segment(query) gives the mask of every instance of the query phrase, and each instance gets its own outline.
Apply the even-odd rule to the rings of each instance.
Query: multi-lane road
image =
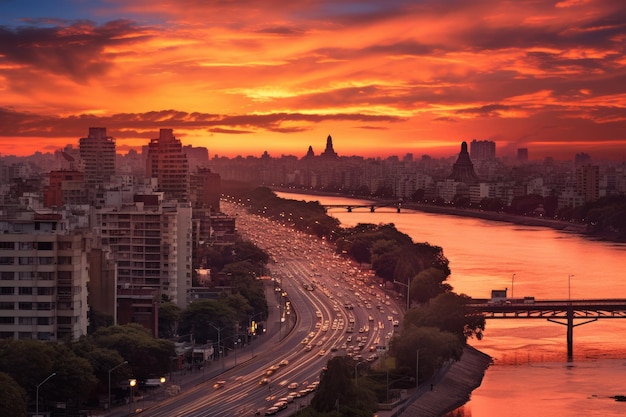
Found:
[[[269,286],[268,304],[271,310],[266,327],[269,332],[280,332],[278,336],[255,348],[254,354],[241,357],[238,365],[176,396],[165,399],[140,414],[149,417],[182,416],[188,417],[262,415],[280,399],[298,393],[299,397],[291,396],[285,410],[278,411],[277,415],[288,415],[308,403],[313,393],[307,393],[319,380],[327,361],[334,355],[351,355],[355,360],[355,370],[359,362],[374,362],[381,350],[376,348],[386,346],[395,328],[393,322],[399,320],[400,307],[395,299],[384,292],[368,271],[362,271],[346,259],[337,255],[331,246],[322,241],[261,217],[250,215],[233,203],[224,203],[222,208],[227,214],[237,215],[237,229],[240,234],[268,252],[272,260],[268,266],[273,285]]]

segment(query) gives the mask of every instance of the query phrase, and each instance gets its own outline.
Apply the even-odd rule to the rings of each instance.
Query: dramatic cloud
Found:
[[[161,128],[173,128],[184,143],[204,146],[221,155],[303,152],[332,133],[336,148],[346,154],[385,155],[409,152],[445,156],[457,154],[460,140],[495,139],[499,154],[514,153],[517,147],[529,147],[533,157],[569,158],[582,149],[591,154],[623,159],[626,151],[626,8],[614,0],[522,0],[513,2],[448,0],[232,1],[163,0],[56,2],[54,7],[44,0],[10,4],[0,18],[0,154],[59,148],[86,134],[89,126],[104,126],[117,139],[118,149],[139,148]],[[4,148],[21,137],[23,147]]]

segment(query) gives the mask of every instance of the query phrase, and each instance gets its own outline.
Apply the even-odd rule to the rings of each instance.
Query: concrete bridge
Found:
[[[492,302],[487,299],[473,299],[467,307],[473,312],[483,314],[486,319],[540,319],[567,326],[567,339],[568,359],[573,357],[573,328],[578,326],[596,321],[600,319],[626,319],[626,299],[560,300],[508,299],[506,301]]]

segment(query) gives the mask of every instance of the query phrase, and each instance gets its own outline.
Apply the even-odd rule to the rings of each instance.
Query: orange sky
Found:
[[[318,155],[330,133],[339,155],[385,156],[406,154],[440,156],[457,155],[460,141],[495,140],[498,156],[512,156],[519,147],[528,147],[531,160],[549,156],[571,160],[576,152],[587,152],[595,159],[626,160],[626,8],[618,0],[511,1],[419,0],[303,0],[232,1],[224,0],[44,1],[0,1],[0,154],[28,155],[36,151],[51,152],[86,135],[89,127],[105,127],[116,140],[119,153],[144,145],[163,128],[172,128],[182,143],[208,147],[211,156],[261,155],[264,150],[277,157],[283,154],[303,156],[310,144]]]

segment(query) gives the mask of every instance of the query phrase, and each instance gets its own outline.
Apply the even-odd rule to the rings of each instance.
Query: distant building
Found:
[[[476,161],[483,160],[488,160],[495,159],[496,155],[496,142],[486,140],[478,141],[475,138],[470,144],[470,155],[471,159]]]
[[[325,149],[320,156],[320,157],[324,159],[335,160],[339,159],[338,155],[335,151],[333,147],[333,143],[331,135],[328,135],[326,143],[326,147]]]
[[[115,140],[106,134],[106,128],[100,127],[90,127],[88,136],[79,140],[79,153],[84,165],[86,186],[91,198],[98,189],[103,187],[105,183],[109,182],[113,175],[115,175],[116,149]]]
[[[454,164],[452,168],[452,173],[448,178],[458,182],[469,184],[474,184],[479,182],[479,179],[474,170],[467,148],[467,142],[462,142],[461,146],[461,150],[457,160]]]
[[[592,163],[592,159],[590,155],[586,153],[577,153],[575,156],[574,160],[574,164],[576,168],[586,165],[590,165]]]
[[[87,190],[84,173],[76,171],[51,171],[49,174],[49,185],[44,191],[44,207],[59,207],[66,205],[86,204],[88,201]]]
[[[518,148],[517,153],[517,158],[516,158],[518,162],[524,163],[528,161],[528,149],[526,148]]]
[[[190,193],[190,184],[189,165],[181,143],[173,134],[173,129],[160,129],[159,137],[150,141],[148,148],[146,174],[148,177],[157,178],[160,191],[165,192],[165,199],[174,199],[181,202],[185,202],[189,201]]]
[[[576,171],[576,191],[582,198],[586,202],[594,201],[598,199],[600,195],[600,173],[599,166],[591,165],[585,165],[577,168]]]

